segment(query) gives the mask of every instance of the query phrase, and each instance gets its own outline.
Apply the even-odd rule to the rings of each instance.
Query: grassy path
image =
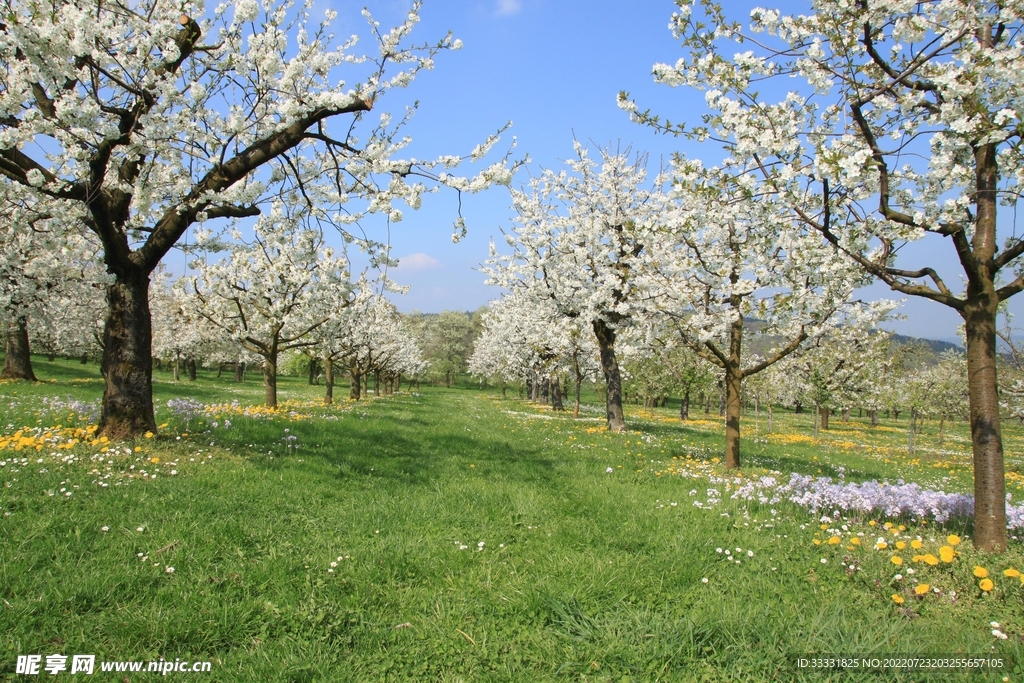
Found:
[[[597,422],[542,415],[524,403],[476,392],[433,389],[326,409],[299,400],[278,416],[229,407],[188,427],[171,419],[163,435],[128,447],[86,442],[69,449],[3,450],[0,543],[0,671],[12,671],[17,654],[90,653],[107,660],[212,660],[215,681],[528,681],[852,680],[849,674],[802,674],[793,667],[794,654],[1021,653],[1024,588],[1001,576],[1003,568],[1024,568],[1019,543],[1005,558],[976,558],[964,542],[954,563],[917,570],[943,592],[918,599],[894,577],[891,553],[872,549],[879,533],[892,544],[920,538],[924,552],[936,552],[950,531],[918,526],[883,528],[882,520],[842,519],[826,525],[788,503],[772,506],[741,502],[710,494],[717,471],[698,443],[684,454],[680,443],[705,437],[652,418],[625,436],[597,431]],[[41,394],[67,395],[66,383],[57,388],[3,387],[6,439],[38,413]],[[971,566],[984,564],[1000,581],[992,592],[978,591]],[[999,621],[1009,640],[994,639],[989,621]],[[36,418],[42,426],[56,426],[56,410]],[[203,401],[225,400],[224,393],[206,387]]]

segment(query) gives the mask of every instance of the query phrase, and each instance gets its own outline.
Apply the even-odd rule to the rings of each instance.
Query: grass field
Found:
[[[958,518],[944,526],[912,517],[828,516],[766,494],[733,499],[735,491],[774,473],[912,482],[949,492],[970,492],[969,444],[965,424],[947,425],[943,446],[937,445],[937,424],[926,423],[913,460],[906,455],[906,419],[872,428],[863,420],[839,421],[814,442],[810,417],[776,411],[773,433],[765,433],[765,414],[745,416],[744,467],[740,477],[721,468],[722,422],[710,415],[681,424],[670,409],[627,409],[628,433],[614,435],[602,429],[601,408],[591,403],[578,421],[493,391],[430,388],[326,408],[320,405],[321,388],[282,377],[283,406],[276,414],[257,408],[263,389],[254,378],[242,385],[203,374],[195,384],[157,374],[158,435],[123,445],[98,441],[89,427],[103,387],[95,365],[35,360],[40,384],[0,383],[0,677],[31,681],[13,673],[18,655],[94,654],[99,661],[210,661],[210,673],[169,673],[172,679],[223,681],[584,681],[937,680],[933,674],[801,670],[796,656],[973,655],[1004,657],[1015,664],[999,672],[944,675],[938,680],[1024,680],[1024,583],[1024,547],[1018,537],[1004,556],[977,555],[970,545],[970,523]],[[1024,496],[1024,429],[1007,425],[1008,489],[1018,503]],[[174,414],[166,402],[186,397],[206,405],[199,415]],[[146,681],[158,673],[97,673],[82,680]]]

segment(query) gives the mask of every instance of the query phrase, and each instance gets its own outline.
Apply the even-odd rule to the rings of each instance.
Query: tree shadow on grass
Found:
[[[488,476],[500,476],[524,482],[550,481],[557,462],[543,449],[505,440],[439,430],[431,433],[428,422],[420,419],[402,420],[401,428],[387,429],[395,419],[376,419],[363,424],[353,420],[334,433],[318,434],[321,438],[311,438],[299,423],[292,426],[292,433],[296,435],[301,448],[292,455],[279,447],[273,458],[262,456],[249,459],[254,465],[274,471],[293,465],[300,459],[328,465],[336,478],[368,477],[384,478],[409,484],[426,484],[457,471],[475,470]]]

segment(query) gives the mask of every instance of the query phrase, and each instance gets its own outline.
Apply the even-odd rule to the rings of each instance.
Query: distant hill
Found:
[[[964,350],[961,344],[943,340],[921,338],[898,334],[892,334],[892,341],[899,344],[922,344],[928,347],[933,353],[938,354],[948,351],[954,351],[963,352]]]

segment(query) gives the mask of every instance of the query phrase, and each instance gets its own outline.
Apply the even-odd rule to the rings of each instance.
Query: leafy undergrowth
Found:
[[[460,681],[921,680],[922,672],[810,672],[796,668],[797,655],[1000,655],[1023,663],[1024,550],[1018,540],[1000,557],[973,551],[969,522],[809,509],[782,498],[733,496],[744,485],[776,472],[919,481],[904,457],[863,448],[840,449],[761,435],[747,449],[749,465],[738,479],[716,463],[720,424],[711,418],[680,426],[667,411],[630,412],[630,432],[610,435],[590,411],[579,420],[484,392],[431,389],[321,408],[314,389],[283,380],[290,402],[276,413],[254,408],[260,388],[213,381],[158,385],[160,434],[116,445],[92,438],[88,406],[96,404],[102,386],[63,377],[56,383],[0,385],[0,536],[0,667],[11,673],[18,654],[95,654],[98,660],[210,660],[216,681]],[[947,675],[943,680],[1023,680],[1018,670]],[[776,415],[775,434],[806,434],[794,416]],[[961,478],[945,471],[952,492]],[[167,400],[193,399],[170,409]]]

